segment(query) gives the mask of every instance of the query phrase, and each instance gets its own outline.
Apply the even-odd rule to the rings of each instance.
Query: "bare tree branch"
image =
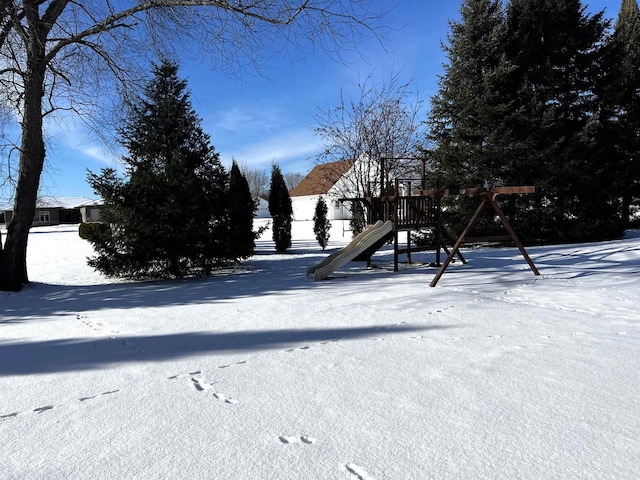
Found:
[[[295,186],[299,184],[300,182],[304,177],[304,175],[300,173],[296,172],[289,172],[283,174],[283,177],[288,190],[292,190]]]
[[[411,91],[411,82],[402,82],[399,74],[394,74],[388,84],[376,85],[370,75],[359,86],[359,97],[350,99],[341,91],[339,106],[319,113],[316,117],[317,126],[313,130],[323,143],[323,150],[316,158],[317,163],[330,163],[348,159],[361,161],[356,162],[345,196],[364,195],[369,183],[373,189],[380,188],[383,175],[385,183],[391,178],[414,176],[419,170],[417,162],[410,160],[416,156],[419,143],[423,137],[423,124],[418,120],[423,101],[420,95]],[[340,164],[336,163],[336,168],[341,168]]]
[[[270,182],[270,174],[265,170],[249,166],[248,164],[244,163],[238,166],[239,167],[249,186],[252,196],[254,200],[260,197],[267,198]]]
[[[110,15],[102,21],[98,21],[94,25],[67,38],[59,40],[56,46],[49,51],[48,57],[52,58],[63,48],[68,45],[109,30],[131,26],[126,20],[136,19],[136,14],[153,10],[163,10],[175,8],[213,7],[234,13],[240,18],[250,18],[260,22],[280,26],[289,26],[306,10],[314,10],[323,14],[328,12],[321,8],[310,8],[310,0],[305,0],[297,6],[288,6],[288,2],[282,2],[282,8],[273,8],[279,2],[257,2],[244,6],[240,0],[235,4],[225,0],[202,0],[198,1],[180,0],[159,0],[154,1],[142,2],[133,7]],[[338,19],[353,21],[360,21],[352,16],[338,13],[332,13]],[[53,4],[69,3],[62,0]]]

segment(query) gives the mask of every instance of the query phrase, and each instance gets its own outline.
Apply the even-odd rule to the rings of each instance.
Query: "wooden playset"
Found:
[[[432,265],[440,268],[429,286],[434,287],[456,255],[464,265],[467,261],[459,250],[464,243],[512,241],[517,247],[535,275],[539,275],[538,271],[500,206],[498,200],[499,195],[516,194],[535,194],[535,186],[505,186],[485,188],[439,189],[425,189],[424,168],[420,188],[413,190],[410,182],[404,183],[407,195],[400,195],[400,179],[394,181],[393,195],[375,196],[370,194],[371,189],[367,187],[367,193],[364,198],[343,199],[349,201],[359,201],[365,206],[367,223],[371,225],[379,221],[390,221],[394,223],[392,232],[394,248],[394,271],[398,271],[399,255],[406,254],[408,263],[411,263],[411,253],[435,249],[435,261]],[[441,201],[444,196],[461,195],[480,196],[481,203],[458,238],[454,240],[448,237],[441,223],[442,206]],[[471,238],[468,235],[488,205],[492,208],[500,219],[508,234],[504,236],[478,237]],[[412,233],[426,229],[433,231],[433,240],[430,246],[412,245]],[[389,237],[385,237],[364,252],[368,263],[372,254],[385,243],[389,241]],[[400,247],[399,232],[406,232],[406,247]],[[384,183],[384,174],[381,174],[380,191],[386,191]],[[441,249],[447,254],[445,261],[441,264]],[[454,245],[449,249],[446,244]]]

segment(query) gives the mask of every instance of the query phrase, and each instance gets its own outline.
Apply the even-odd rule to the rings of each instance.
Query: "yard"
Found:
[[[433,259],[427,254],[413,255],[419,262],[392,273],[392,251],[384,249],[374,257],[374,269],[352,261],[324,282],[306,281],[304,270],[350,240],[341,222],[335,222],[327,252],[319,250],[309,222],[294,222],[294,246],[289,254],[275,255],[269,231],[258,241],[258,253],[236,270],[204,279],[141,282],[113,281],[93,272],[84,262],[92,247],[78,237],[77,226],[34,227],[29,240],[29,273],[33,283],[18,294],[0,294],[0,477],[13,479],[112,478],[307,479],[640,479],[640,231],[631,231],[619,242],[528,248],[542,276],[536,278],[515,248],[466,250],[469,265],[452,264],[435,289],[428,286],[437,270],[426,265]]]

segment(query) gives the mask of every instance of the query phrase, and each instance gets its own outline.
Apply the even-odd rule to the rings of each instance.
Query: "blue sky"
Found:
[[[234,77],[210,70],[207,61],[182,62],[180,75],[188,79],[193,104],[225,166],[229,166],[233,157],[240,163],[268,170],[272,161],[276,161],[284,172],[297,172],[305,174],[313,167],[319,141],[313,134],[312,127],[317,123],[314,117],[323,110],[338,106],[341,88],[347,93],[356,91],[358,83],[370,75],[375,82],[388,81],[392,74],[400,74],[403,79],[412,81],[415,90],[427,99],[437,90],[437,76],[442,73],[445,59],[441,46],[449,30],[448,20],[459,18],[460,1],[456,0],[376,0],[386,7],[397,4],[384,22],[392,30],[387,34],[386,51],[377,42],[371,41],[362,45],[359,52],[345,52],[346,63],[337,63],[320,52],[302,52],[287,56],[274,52],[263,65],[263,76],[248,71]],[[55,128],[48,145],[46,167],[41,183],[42,194],[57,196],[95,196],[86,182],[86,169],[96,172],[106,166],[118,166],[118,160],[78,126],[71,123]],[[622,0],[589,0],[584,3],[591,12],[605,9],[607,18],[616,18]]]

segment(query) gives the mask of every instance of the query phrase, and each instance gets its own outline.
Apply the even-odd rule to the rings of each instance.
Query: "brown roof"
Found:
[[[347,173],[354,163],[354,160],[343,160],[335,162],[322,164],[315,166],[304,179],[290,191],[290,196],[295,197],[313,195],[326,194],[337,181],[346,173]]]

